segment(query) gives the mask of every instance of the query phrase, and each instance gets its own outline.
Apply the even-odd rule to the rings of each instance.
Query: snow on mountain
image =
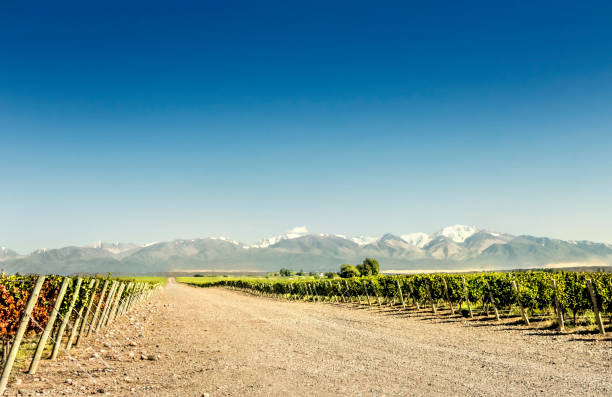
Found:
[[[241,247],[245,249],[248,249],[249,247],[235,240],[230,239],[225,237],[219,236],[221,237],[211,237],[210,239],[214,240],[218,240],[228,242],[237,246]]]
[[[100,240],[95,243],[85,247],[86,248],[92,248],[104,250],[109,252],[113,254],[121,254],[129,251],[133,251],[143,247],[138,245],[129,243],[122,243],[118,242],[110,243],[104,242]]]
[[[475,227],[471,226],[459,225],[444,227],[437,235],[442,236],[449,238],[455,242],[462,243],[468,238],[479,231],[479,229]]]
[[[358,236],[360,237],[356,237],[350,238],[351,241],[359,245],[359,246],[363,246],[377,242],[379,238],[374,237]]]
[[[229,242],[236,245],[241,245],[240,243],[235,240],[230,239],[226,237],[220,236],[218,237],[211,237],[211,239],[216,240],[220,240]]]
[[[387,233],[381,237],[347,237],[337,234],[310,234],[306,227],[296,227],[281,235],[268,238],[250,246],[225,237],[200,238],[191,240],[180,239],[141,246],[123,243],[105,243],[101,241],[87,247],[70,247],[37,250],[28,255],[21,256],[4,247],[0,249],[0,261],[6,272],[28,272],[69,274],[75,272],[123,272],[140,273],[174,271],[184,269],[232,269],[270,271],[283,267],[321,271],[336,269],[341,263],[358,263],[366,257],[375,257],[387,269],[456,269],[477,266],[494,266],[500,269],[542,266],[551,263],[573,262],[600,264],[612,263],[612,245],[587,241],[566,241],[525,235],[517,236],[489,231],[471,226],[457,225],[446,227],[435,233],[412,233],[399,236]]]
[[[293,239],[304,236],[308,234],[308,229],[304,226],[298,226],[300,227],[295,227],[284,234],[268,238],[264,238],[255,244],[251,245],[250,248],[266,248],[275,244],[283,240]]]
[[[403,240],[419,248],[422,248],[428,244],[434,238],[430,235],[422,232],[411,233],[412,234],[400,235]]]
[[[0,247],[0,261],[6,259],[10,259],[15,258],[19,256],[17,253],[17,252],[11,250],[6,247]]]

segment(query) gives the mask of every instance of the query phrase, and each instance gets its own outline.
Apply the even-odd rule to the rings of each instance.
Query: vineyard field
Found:
[[[384,305],[411,305],[436,312],[442,309],[472,317],[476,311],[502,315],[522,315],[525,322],[529,324],[529,318],[550,316],[561,328],[568,324],[593,323],[603,327],[611,322],[612,304],[612,274],[608,273],[542,272],[518,272],[512,273],[433,274],[398,276],[385,275],[344,279],[339,278],[331,279],[304,280],[287,278],[266,279],[226,278],[178,278],[179,282],[201,287],[221,286],[252,291],[260,294],[271,295],[289,299],[316,300]]]

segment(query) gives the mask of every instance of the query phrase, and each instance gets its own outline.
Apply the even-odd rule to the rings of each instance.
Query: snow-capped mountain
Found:
[[[562,263],[590,263],[599,265],[612,262],[612,245],[585,241],[568,241],[524,235],[517,236],[480,229],[474,226],[454,225],[429,234],[420,232],[397,235],[388,233],[378,237],[348,237],[337,234],[309,234],[306,227],[296,227],[283,234],[262,240],[255,244],[249,245],[224,237],[185,239],[153,243],[140,246],[134,244],[101,242],[85,247],[69,247],[37,250],[24,257],[5,248],[0,250],[1,266],[8,272],[65,273],[84,272],[147,273],[192,269],[243,270],[275,271],[282,267],[312,271],[337,270],[342,263],[358,263],[365,257],[376,257],[384,269],[445,269],[450,270],[464,268],[502,269],[532,267]]]
[[[357,236],[359,237],[356,237],[350,238],[351,241],[361,246],[362,246],[374,243],[380,239],[375,237]]]
[[[15,258],[19,256],[18,253],[5,247],[0,247],[0,261],[11,259]]]
[[[440,232],[437,233],[437,236],[443,236],[449,238],[453,241],[457,243],[461,243],[465,241],[465,240],[479,231],[479,229],[473,226],[457,225],[444,227]]]
[[[99,241],[95,243],[88,246],[89,247],[96,249],[104,250],[114,254],[121,254],[127,252],[134,251],[143,247],[135,244],[129,243],[122,243],[118,242],[110,243],[99,240]]]
[[[414,233],[402,235],[400,237],[407,242],[419,248],[422,248],[428,244],[433,238],[431,235],[421,232]]]
[[[283,240],[287,240],[301,237],[308,234],[308,229],[304,226],[301,226],[293,228],[284,234],[268,238],[265,238],[254,244],[249,247],[256,248],[266,248],[273,245],[278,243]]]

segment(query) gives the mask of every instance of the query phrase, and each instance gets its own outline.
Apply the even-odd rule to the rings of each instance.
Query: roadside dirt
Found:
[[[323,396],[339,395],[360,396],[454,395],[612,395],[612,341],[597,335],[557,335],[545,334],[517,325],[413,315],[399,310],[277,300],[223,289],[194,288],[170,282],[152,300],[120,319],[104,333],[89,339],[72,352],[76,361],[72,362],[65,356],[56,362],[43,361],[38,374],[31,376],[17,373],[18,381],[9,385],[8,395],[37,395],[194,396]]]

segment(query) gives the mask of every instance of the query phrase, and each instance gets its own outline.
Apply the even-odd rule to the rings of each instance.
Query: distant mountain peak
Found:
[[[246,249],[249,248],[249,247],[237,241],[226,237],[220,236],[218,237],[211,237],[210,239],[214,240],[218,240],[228,242],[235,245]]]
[[[379,239],[375,237],[359,236],[357,237],[350,238],[350,240],[360,246],[363,246],[374,243],[379,240]]]
[[[112,242],[112,243],[101,241],[103,240],[98,240],[98,241],[84,248],[91,248],[103,250],[115,254],[120,254],[138,249],[144,247],[142,246],[130,243]]]
[[[469,268],[508,269],[543,266],[552,263],[587,263],[599,265],[612,262],[612,245],[587,241],[569,241],[524,235],[515,236],[464,225],[452,225],[430,234],[421,232],[399,235],[387,233],[379,237],[347,237],[337,234],[310,234],[305,226],[292,228],[283,234],[265,239],[250,246],[226,237],[212,237],[191,239],[179,239],[140,246],[126,243],[107,243],[100,241],[86,247],[70,247],[37,250],[23,257],[4,247],[0,248],[0,261],[7,272],[28,272],[69,274],[76,272],[107,272],[132,273],[161,272],[189,269],[229,269],[271,271],[282,268],[324,271],[336,269],[343,263],[358,263],[366,257],[376,257],[384,270],[399,269],[439,269],[448,270]]]
[[[443,228],[440,232],[436,234],[449,238],[455,242],[459,243],[463,243],[466,239],[477,233],[480,229],[473,226],[459,225],[454,225]]]
[[[431,235],[421,232],[418,232],[399,236],[403,239],[403,240],[419,248],[423,248],[433,239]]]
[[[264,238],[255,244],[251,245],[250,248],[267,248],[272,245],[276,244],[283,240],[287,240],[302,237],[308,234],[308,229],[304,226],[298,226],[289,230],[284,234],[268,238]]]
[[[391,233],[386,233],[378,240],[382,242],[386,241],[395,240],[401,239],[402,238]]]
[[[16,252],[7,248],[7,247],[2,246],[1,248],[0,246],[0,260],[16,258],[20,255]]]

